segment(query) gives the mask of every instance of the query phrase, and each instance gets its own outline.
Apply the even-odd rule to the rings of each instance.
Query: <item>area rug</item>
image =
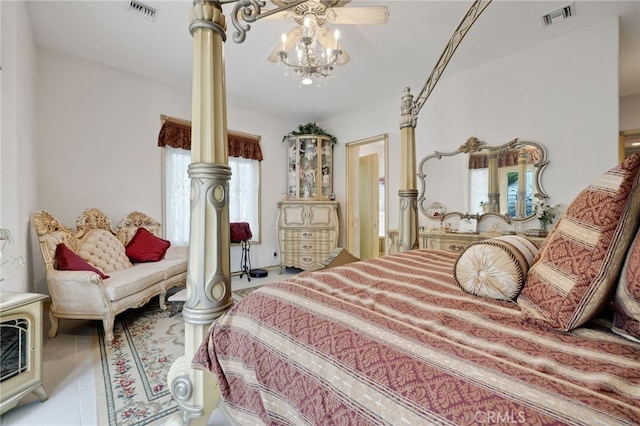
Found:
[[[238,290],[232,292],[232,298],[235,303],[239,302],[242,299],[252,292],[256,289],[260,287],[261,286],[258,286],[254,287]]]
[[[92,346],[95,370],[97,409],[97,420],[99,425],[118,426],[136,426],[164,424],[169,416],[178,410],[178,404],[173,401],[167,381],[167,374],[174,361],[184,354],[184,327],[182,314],[170,316],[168,312],[159,309],[157,297],[141,308],[129,310],[117,316],[114,326],[114,343],[110,346],[105,344],[102,322],[95,321]],[[258,287],[234,291],[231,298],[236,303]]]

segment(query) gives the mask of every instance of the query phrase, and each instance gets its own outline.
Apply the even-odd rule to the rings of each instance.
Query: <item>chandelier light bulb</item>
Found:
[[[304,77],[301,82],[305,85],[310,85],[314,82],[313,81],[310,77]]]
[[[338,47],[338,41],[340,37],[340,33],[338,29],[336,29],[334,33],[335,43],[335,48],[337,51]]]
[[[282,51],[285,51],[286,45],[287,36],[286,33],[283,33],[281,37],[282,45]]]

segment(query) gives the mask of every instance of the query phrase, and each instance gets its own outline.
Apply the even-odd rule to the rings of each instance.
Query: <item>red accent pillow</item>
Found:
[[[132,263],[155,262],[162,260],[167,250],[170,246],[171,242],[155,236],[144,227],[139,227],[135,234],[126,247],[126,253]]]
[[[70,249],[63,243],[59,243],[56,247],[55,256],[57,270],[76,271],[91,271],[97,273],[103,280],[110,277],[104,273],[91,265]]]

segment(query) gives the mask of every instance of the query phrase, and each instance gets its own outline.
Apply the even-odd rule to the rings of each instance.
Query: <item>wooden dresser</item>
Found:
[[[501,236],[501,234],[480,232],[476,234],[470,233],[459,233],[436,231],[421,231],[418,235],[419,249],[425,248],[461,252],[472,243],[492,238]],[[396,230],[392,230],[388,232],[389,245],[388,250],[390,254],[396,252],[397,241],[398,235]],[[535,242],[539,245],[544,241],[544,237],[534,237],[528,236],[529,239]]]
[[[419,242],[420,248],[426,248],[461,252],[472,243],[488,239],[502,236],[501,234],[491,233],[476,233],[478,234],[468,233],[436,232],[433,231],[429,232],[419,232]],[[539,245],[544,241],[544,237],[534,237],[528,236],[527,238],[535,242]]]
[[[296,200],[278,202],[278,217],[277,222],[280,253],[280,262],[281,270],[286,267],[294,267],[306,270],[315,270],[320,268],[322,263],[337,246],[339,226],[338,215],[338,201],[307,201]]]

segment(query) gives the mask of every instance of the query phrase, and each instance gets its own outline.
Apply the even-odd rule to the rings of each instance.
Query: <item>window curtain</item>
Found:
[[[248,222],[255,240],[259,238],[259,208],[256,204],[256,194],[260,194],[259,171],[256,160],[240,157],[230,158],[229,165],[231,167],[232,177],[229,183],[229,222]],[[233,177],[241,177],[236,179]]]
[[[163,117],[163,123],[158,138],[158,146],[162,147],[169,146],[175,148],[181,148],[185,150],[190,150],[191,146],[191,123],[185,120],[181,120]],[[260,137],[233,131],[228,131],[227,135],[228,139],[228,157],[239,157],[261,161],[263,160],[260,144]]]
[[[520,152],[520,149],[512,149],[512,150],[500,152],[498,156],[498,167],[504,167],[517,166]],[[482,153],[474,153],[469,155],[469,169],[480,169],[488,167],[488,154],[480,152]],[[525,150],[526,164],[534,164],[540,160],[540,152],[535,146],[528,146],[524,148]]]
[[[190,218],[190,180],[187,173],[188,167],[191,161],[191,156],[190,152],[181,148],[176,148],[167,145],[165,148],[167,151],[165,157],[165,209],[166,225],[165,223],[166,237],[175,245],[188,245],[189,240]]]

